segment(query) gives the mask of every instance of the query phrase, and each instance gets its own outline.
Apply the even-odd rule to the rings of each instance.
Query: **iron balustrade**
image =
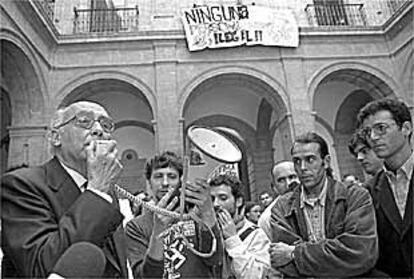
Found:
[[[366,19],[365,12],[363,8],[363,4],[345,4],[334,3],[330,4],[308,4],[305,9],[305,10],[310,26],[366,26]]]
[[[78,34],[81,33],[93,33],[116,32],[129,32],[136,31],[138,28],[139,11],[137,6],[133,8],[119,8],[97,9],[80,9],[74,8],[74,33]]]

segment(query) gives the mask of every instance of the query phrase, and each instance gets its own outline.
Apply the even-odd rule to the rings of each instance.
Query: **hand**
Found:
[[[226,239],[237,234],[237,231],[236,226],[233,219],[230,214],[226,209],[222,208],[217,212],[217,216],[218,222],[222,230],[223,235],[224,239]]]
[[[292,259],[292,253],[295,248],[295,246],[289,245],[285,243],[281,242],[276,242],[278,243],[271,243],[270,246],[269,250],[271,261],[272,266],[277,268],[278,267],[283,266],[289,263]]]
[[[156,260],[163,260],[163,244],[161,235],[169,226],[173,222],[173,218],[159,214],[154,213],[153,218],[153,228],[151,236],[148,247],[148,256]],[[176,206],[178,202],[178,197],[174,197],[170,202],[169,201],[174,192],[174,188],[171,188],[160,200],[157,205],[168,210],[172,210]]]
[[[104,145],[106,146],[102,148],[98,147],[98,141],[92,141],[90,145],[86,147],[87,157],[87,164],[88,188],[95,189],[102,192],[107,193],[113,183],[115,183],[121,173],[122,169],[122,165],[117,158],[117,154],[116,141],[112,140],[105,141],[100,141],[99,146]]]
[[[210,187],[205,179],[196,179],[194,183],[187,182],[185,188],[185,201],[196,206],[195,212],[198,212],[202,221],[211,228],[216,224],[216,218],[214,210],[210,193]]]
[[[154,224],[153,231],[153,235],[157,236],[165,230],[174,220],[173,218],[160,214],[154,214],[153,220]],[[157,206],[161,208],[164,208],[171,211],[174,207],[175,208],[178,203],[178,197],[176,196],[170,200],[170,199],[174,192],[174,188],[170,188],[168,191],[161,199],[158,203]]]

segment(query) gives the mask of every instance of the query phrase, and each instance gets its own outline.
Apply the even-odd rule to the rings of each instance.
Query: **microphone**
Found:
[[[58,260],[52,270],[52,273],[47,277],[49,279],[78,278],[101,277],[105,269],[106,259],[102,250],[97,246],[88,242],[79,242],[70,246],[62,255]]]

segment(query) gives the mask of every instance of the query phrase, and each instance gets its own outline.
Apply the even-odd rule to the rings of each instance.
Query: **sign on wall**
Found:
[[[296,20],[291,10],[283,9],[275,9],[250,5],[205,5],[194,7],[183,11],[182,20],[184,26],[188,47],[190,51],[195,51],[207,48],[221,48],[245,45],[260,45],[273,46],[298,47],[299,41],[299,32]]]

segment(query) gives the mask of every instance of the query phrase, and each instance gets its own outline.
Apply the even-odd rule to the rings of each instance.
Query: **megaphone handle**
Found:
[[[186,154],[183,159],[183,173],[181,187],[180,202],[180,206],[179,210],[180,212],[180,216],[179,220],[182,221],[184,220],[185,200],[185,192],[188,175],[189,159],[189,158]]]
[[[142,200],[142,199],[133,195],[124,189],[120,186],[116,184],[113,184],[113,188],[117,193],[120,197],[125,198],[133,202],[138,205],[141,205],[152,212],[166,216],[176,219],[182,218],[185,220],[192,219],[192,216],[189,214],[183,214],[183,216],[173,211],[170,211],[166,209],[159,207],[158,206]]]

